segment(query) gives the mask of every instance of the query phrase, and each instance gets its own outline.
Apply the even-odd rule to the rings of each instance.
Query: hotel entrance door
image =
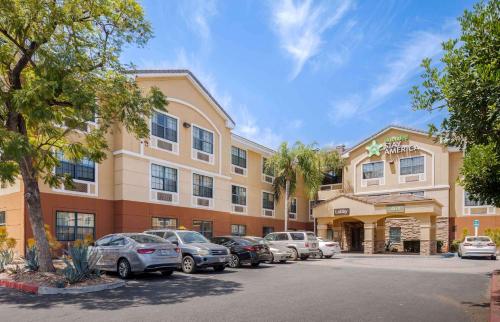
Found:
[[[364,232],[363,227],[351,227],[351,251],[363,251],[363,239]]]

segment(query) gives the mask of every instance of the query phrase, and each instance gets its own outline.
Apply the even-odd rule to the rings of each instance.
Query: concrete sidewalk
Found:
[[[490,322],[500,322],[500,271],[498,270],[494,272],[493,271],[491,282],[491,292],[490,313]]]

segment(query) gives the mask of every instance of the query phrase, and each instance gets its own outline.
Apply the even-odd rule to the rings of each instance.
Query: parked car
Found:
[[[251,266],[256,267],[262,262],[269,261],[271,258],[271,253],[267,245],[258,243],[257,241],[240,237],[230,236],[221,236],[212,238],[212,242],[229,248],[231,252],[231,258],[229,264],[230,268],[237,268],[244,264],[251,264]]]
[[[318,257],[321,258],[330,258],[338,254],[340,254],[341,251],[339,243],[337,242],[332,241],[323,239],[319,237],[317,237],[317,239],[319,243],[319,250]]]
[[[467,236],[462,243],[460,243],[458,252],[458,256],[462,258],[471,257],[489,257],[493,260],[496,260],[496,244],[492,241],[490,237],[486,236]]]
[[[197,269],[208,267],[212,267],[215,271],[220,272],[224,270],[230,259],[230,254],[229,249],[223,246],[212,243],[198,232],[194,231],[184,230],[159,229],[145,231],[145,233],[155,235],[164,238],[170,242],[179,246],[182,254],[182,263],[181,267],[184,272],[190,274],[195,273]]]
[[[274,232],[269,234],[265,236],[265,240],[272,246],[282,246],[290,248],[292,251],[292,255],[291,260],[296,260],[299,258],[302,260],[306,260],[312,255],[319,253],[318,242],[314,232],[296,231],[292,232]]]
[[[245,236],[244,239],[247,239],[252,240],[261,244],[264,244],[268,246],[271,253],[271,257],[269,261],[271,263],[278,262],[282,263],[286,263],[292,256],[292,250],[289,248],[284,246],[276,245],[269,245],[269,244],[264,238],[258,237],[249,236]]]
[[[180,249],[175,245],[162,238],[146,234],[136,233],[122,233],[107,235],[96,241],[93,248],[99,253],[100,257],[97,263],[97,267],[101,270],[118,272],[119,276],[124,279],[129,277],[134,273],[159,271],[165,276],[169,276],[181,265],[181,256]]]

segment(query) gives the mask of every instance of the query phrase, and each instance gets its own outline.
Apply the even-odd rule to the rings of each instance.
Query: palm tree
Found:
[[[285,196],[285,231],[288,231],[288,204],[290,196],[295,192],[298,175],[302,176],[306,192],[311,199],[316,195],[323,177],[320,167],[319,156],[313,145],[306,145],[300,142],[296,143],[290,148],[285,141],[280,146],[275,154],[267,160],[265,166],[266,172],[271,172],[274,176],[273,188],[276,201],[278,200],[284,190]]]

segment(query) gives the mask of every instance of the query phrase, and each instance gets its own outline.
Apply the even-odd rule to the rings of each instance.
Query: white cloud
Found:
[[[334,8],[328,8],[322,5],[315,5],[309,0],[299,3],[289,0],[273,2],[272,10],[272,22],[280,41],[281,46],[291,58],[294,64],[291,79],[295,78],[299,75],[307,61],[318,53],[322,43],[322,36],[325,31],[337,24],[351,7],[351,0],[339,0]]]
[[[451,33],[415,32],[402,45],[398,47],[395,53],[389,57],[390,61],[385,66],[385,71],[373,84],[368,86],[366,90],[351,94],[346,98],[340,99],[331,103],[328,115],[333,122],[350,119],[357,117],[378,107],[392,94],[403,86],[420,71],[420,65],[423,58],[430,57],[434,57],[441,53],[441,43],[450,37]]]
[[[202,39],[206,42],[210,41],[211,35],[210,21],[217,13],[217,1],[213,0],[184,0],[179,3],[179,9],[181,14],[184,18],[188,27]]]

